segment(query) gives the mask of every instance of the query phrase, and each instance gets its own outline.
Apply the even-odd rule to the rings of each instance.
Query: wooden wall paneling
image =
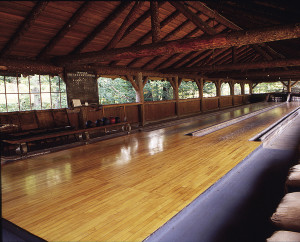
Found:
[[[34,112],[32,111],[26,111],[24,112],[19,112],[19,117],[21,125],[21,130],[24,131],[30,130],[33,129],[37,129],[39,128],[36,116]]]
[[[169,118],[174,117],[176,116],[175,109],[176,102],[174,101],[165,101],[161,102],[155,102],[157,103],[151,102],[145,103],[145,117],[146,121],[156,121]]]
[[[88,110],[87,113],[87,119],[93,121],[91,122],[96,122],[97,119],[99,119],[103,118],[103,113],[101,109],[98,110],[94,109],[92,109],[92,108]]]
[[[111,106],[109,104],[108,107],[103,106],[104,112],[103,116],[108,118],[111,117],[117,117],[117,116],[121,118],[121,122],[125,121],[124,120],[125,114],[124,109],[124,105]]]
[[[228,107],[232,106],[232,100],[233,96],[221,96],[220,99],[220,108]]]
[[[68,118],[70,122],[70,126],[75,127],[75,129],[79,129],[80,125],[79,124],[79,112],[75,110],[67,110],[67,112]]]
[[[203,111],[208,111],[217,110],[219,107],[218,103],[219,99],[218,97],[207,97],[209,98],[204,98],[202,99],[203,103]]]
[[[66,109],[55,109],[57,110],[53,110],[53,113],[55,125],[57,127],[69,126],[70,124],[70,122]]]
[[[195,113],[199,113],[201,110],[200,100],[202,99],[198,98],[200,99],[181,100],[179,102],[179,111],[180,115],[185,115]]]
[[[37,118],[40,130],[41,129],[50,129],[55,127],[55,124],[52,112],[52,110],[37,110],[36,113]]]
[[[232,98],[234,99],[234,104],[235,106],[240,105],[244,104],[243,103],[243,95],[236,95]]]
[[[136,104],[138,105],[132,105],[126,106],[126,110],[125,112],[127,119],[128,122],[131,123],[139,123],[139,107],[140,105]]]

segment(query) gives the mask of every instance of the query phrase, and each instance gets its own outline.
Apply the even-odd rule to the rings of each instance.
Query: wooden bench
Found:
[[[28,143],[31,142],[45,140],[53,138],[61,137],[65,136],[74,135],[77,140],[84,141],[86,144],[90,139],[90,132],[103,129],[105,130],[105,133],[107,133],[107,129],[109,129],[117,127],[121,127],[122,131],[126,131],[129,134],[131,130],[131,125],[127,122],[118,123],[107,125],[95,127],[82,129],[73,129],[70,125],[68,130],[67,126],[65,129],[61,128],[62,129],[40,130],[34,130],[21,133],[11,134],[2,140],[2,142],[10,144],[17,145],[16,152],[18,154],[23,155],[27,154],[28,150]],[[78,135],[78,137],[75,136]]]

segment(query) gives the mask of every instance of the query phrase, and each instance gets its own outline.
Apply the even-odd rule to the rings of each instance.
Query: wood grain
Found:
[[[194,137],[183,135],[189,132],[219,122],[223,118],[230,118],[245,112],[254,106],[249,105],[234,109],[230,112],[221,111],[219,115],[208,115],[204,118],[173,126],[148,132],[141,132],[41,156],[34,157],[20,161],[6,164],[2,166],[2,211],[3,217],[29,231],[49,241],[140,241],[144,239],[170,219],[223,176],[253,151],[260,143],[247,140],[295,108],[295,104],[290,103],[256,116],[251,121],[246,120],[203,137]],[[256,105],[270,105],[270,103],[261,103]]]

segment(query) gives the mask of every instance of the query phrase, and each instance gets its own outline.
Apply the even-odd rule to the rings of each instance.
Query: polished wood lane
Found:
[[[208,125],[206,120],[199,120],[170,127],[149,132],[141,132],[75,148],[2,165],[2,209],[3,217],[15,223],[25,229],[49,241],[141,241],[170,219],[240,162],[261,143],[247,140],[295,108],[295,104],[287,104],[262,114],[202,137],[191,137],[184,134],[200,128],[202,122]]]

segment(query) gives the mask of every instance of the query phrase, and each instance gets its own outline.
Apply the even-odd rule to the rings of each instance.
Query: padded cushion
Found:
[[[291,193],[287,193],[283,198],[277,208],[275,214],[274,212],[271,218],[272,222],[278,227],[282,229],[288,230],[296,232],[300,232],[300,192],[295,192]]]
[[[267,239],[267,242],[293,242],[300,241],[300,233],[296,232],[286,231],[275,231],[271,237]]]
[[[291,186],[293,186],[300,187],[300,164],[298,165],[296,165],[291,168],[290,167],[290,172],[286,181],[286,185]]]

